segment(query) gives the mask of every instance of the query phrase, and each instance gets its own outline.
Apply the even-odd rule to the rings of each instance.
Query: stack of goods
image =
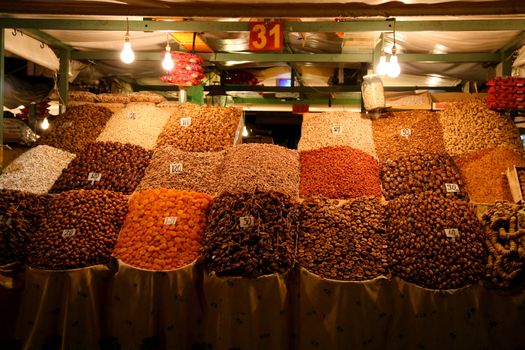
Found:
[[[34,268],[57,270],[76,268],[108,263],[117,240],[118,235],[125,218],[127,210],[127,199],[124,195],[115,192],[99,190],[88,191],[79,190],[65,192],[51,198],[47,207],[39,228],[34,232],[27,250],[27,260],[29,265]]]
[[[512,201],[513,200],[505,173],[506,170],[515,166],[520,167],[525,167],[525,158],[514,151],[504,148],[490,148],[463,154],[455,158],[457,164],[465,181],[467,191],[472,202],[480,203],[493,203],[500,200]],[[520,184],[524,182],[520,178]]]
[[[487,86],[489,86],[487,102],[490,109],[501,110],[521,110],[525,109],[525,78],[503,77],[496,77],[487,83]]]
[[[154,104],[166,102],[166,99],[162,96],[161,95],[149,92],[133,92],[128,95],[130,102],[137,102],[154,103]]]
[[[434,193],[423,193],[418,195],[404,196],[389,202],[387,206],[387,228],[392,272],[399,277],[423,287],[435,289],[453,289],[463,287],[478,281],[484,276],[486,257],[481,226],[475,215],[469,208],[467,203],[461,200],[445,198]]]
[[[500,288],[510,288],[518,286],[523,286],[525,279],[525,206],[521,204],[519,205],[502,202],[498,202],[484,214],[482,218],[485,231],[485,242],[489,253],[487,267],[487,280],[490,285]]]
[[[167,145],[157,149],[153,155],[152,159],[137,190],[142,190],[152,188],[157,188],[178,189],[197,192],[206,193],[214,196],[218,194],[220,184],[219,179],[223,171],[224,152],[187,152],[176,149],[172,146]]]
[[[307,151],[302,151],[300,159],[301,166],[300,197],[317,196],[323,196],[336,199],[343,199],[356,198],[362,196],[368,196],[381,197],[381,189],[379,165],[376,159],[370,155],[360,150],[345,146],[340,146],[336,147],[325,147],[320,149]]]
[[[203,244],[203,261],[207,270],[221,276],[235,276],[252,278],[275,273],[283,273],[289,271],[294,265],[297,234],[297,207],[291,198],[283,194],[272,192],[257,192],[250,194],[223,194],[213,200],[208,215],[208,223]]]
[[[385,118],[377,119],[373,121],[373,126],[374,140],[377,154],[380,160],[393,159],[401,158],[410,154],[424,152],[441,153],[445,153],[445,149],[443,137],[443,132],[437,113],[426,111],[408,111],[406,112],[395,112],[387,113]]]
[[[114,255],[126,263],[136,267],[152,270],[171,270],[183,267],[195,261],[199,256],[204,230],[206,226],[206,213],[211,199],[209,195],[193,192],[164,189],[149,189],[134,194],[131,198],[128,213],[115,250]]]
[[[102,131],[113,113],[110,110],[104,107],[93,105],[72,106],[63,114],[53,121],[45,134],[39,139],[38,144],[43,145],[47,145],[65,150],[74,153],[78,153],[82,151],[86,145],[95,141]]]
[[[385,198],[388,200],[394,199],[400,196],[420,193],[430,191],[442,196],[467,199],[467,193],[464,187],[460,172],[452,158],[445,154],[429,153],[418,153],[394,160],[387,160],[381,163],[381,177]]]
[[[277,145],[261,144],[245,144],[233,147],[225,151],[224,160],[224,168],[220,182],[220,193],[228,192],[231,193],[240,193],[244,192],[251,193],[258,191],[264,192],[273,191],[285,194],[293,197],[297,197],[299,193],[300,171],[299,153],[297,151],[288,149]]]
[[[24,262],[26,247],[31,237],[31,235],[39,225],[47,203],[48,197],[16,191],[4,190],[0,190],[0,266],[14,262]]]
[[[375,157],[376,153],[373,139],[372,124],[371,120],[362,117],[360,113],[338,112],[333,112],[329,113],[307,113],[303,115],[302,131],[301,138],[298,145],[298,150],[301,151],[316,149],[328,146],[348,146],[365,152]]]
[[[174,66],[165,76],[161,77],[161,81],[181,86],[193,86],[200,85],[205,77],[202,65],[204,61],[200,56],[193,54],[184,52],[170,51],[174,62]]]
[[[48,193],[62,172],[75,157],[75,155],[71,153],[50,146],[40,145],[25,152],[8,165],[0,176],[0,189],[6,189],[22,191],[38,194],[44,194]]]
[[[487,109],[482,99],[473,99],[468,101],[455,103],[443,111],[439,112],[440,119],[443,129],[444,134],[445,148],[448,153],[453,156],[460,155],[467,152],[475,151],[486,148],[500,147],[522,152],[523,148],[519,132],[510,117],[498,113]]]
[[[157,138],[163,129],[170,116],[169,112],[154,106],[146,105],[134,104],[116,112],[108,122],[105,128],[96,140],[99,141],[109,141],[125,143],[129,143],[143,147],[146,149],[153,149],[155,145]]]
[[[110,142],[97,142],[89,145],[74,159],[62,173],[51,189],[51,192],[57,193],[75,189],[101,189],[114,191],[129,194],[133,192],[140,182],[151,159],[152,151],[148,151],[139,146]]]
[[[323,278],[350,281],[358,281],[372,279],[381,275],[386,275],[388,267],[387,239],[385,233],[385,225],[382,206],[377,199],[362,197],[339,206],[337,201],[320,198],[308,198],[301,204],[298,249],[297,257],[301,266]]]
[[[200,106],[192,104],[184,104],[178,106],[174,111],[159,137],[158,136],[156,148],[166,145],[171,145],[177,148],[185,151],[202,152],[223,150],[232,146],[238,134],[238,129],[242,115],[242,110],[237,108],[232,108],[213,106]]]

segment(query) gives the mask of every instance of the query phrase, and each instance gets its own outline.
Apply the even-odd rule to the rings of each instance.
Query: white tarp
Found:
[[[22,33],[13,29],[4,29],[5,41],[5,50],[30,61],[49,69],[53,71],[59,71],[59,59],[50,47],[45,44]]]

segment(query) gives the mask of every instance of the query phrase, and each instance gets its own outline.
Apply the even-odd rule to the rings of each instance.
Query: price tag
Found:
[[[101,179],[101,173],[97,173],[91,172],[88,175],[88,181],[91,181],[92,185],[94,185],[94,183],[100,181]]]
[[[407,138],[411,136],[412,134],[412,130],[409,128],[403,128],[400,133],[402,137],[406,137]]]
[[[136,119],[136,113],[134,111],[130,111],[128,114],[128,117],[131,119]]]
[[[332,126],[332,133],[335,134],[342,134],[342,126],[338,126],[340,125],[336,126]]]
[[[453,240],[455,240],[458,236],[459,238],[459,230],[456,228],[452,228],[454,229],[444,229],[446,237],[451,238]]]
[[[239,218],[240,227],[243,228],[252,227],[254,224],[254,218],[251,216],[245,216]]]
[[[182,117],[184,118],[180,118],[180,125],[183,127],[187,127],[191,125],[192,119],[191,117]]]
[[[171,164],[170,165],[170,174],[179,174],[183,172],[183,164],[181,163],[173,163]]]
[[[458,184],[449,183],[445,183],[446,191],[448,193],[457,193],[461,190],[460,189]]]
[[[76,229],[64,229],[62,233],[62,237],[67,238],[74,236],[76,233]]]
[[[254,51],[261,50],[282,50],[283,46],[283,22],[279,21],[270,21],[268,22],[249,22],[249,29],[250,33],[249,40],[249,46],[250,50]]]
[[[175,225],[177,221],[177,217],[165,217],[164,220],[164,224],[167,225]]]

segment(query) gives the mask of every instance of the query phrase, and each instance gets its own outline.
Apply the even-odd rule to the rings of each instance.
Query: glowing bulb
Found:
[[[15,108],[21,110],[25,108],[25,106],[24,105],[20,105],[17,107]]]
[[[243,137],[247,137],[249,134],[247,129],[246,126],[243,126],[242,135]]]
[[[41,125],[41,129],[46,130],[49,128],[49,123],[47,118],[44,118],[44,119],[41,124],[40,127]]]
[[[395,78],[399,76],[401,70],[398,61],[397,55],[393,54],[390,58],[387,75],[391,78]]]
[[[163,61],[162,62],[162,66],[166,71],[170,71],[174,66],[174,62],[171,55],[171,49],[169,45],[167,45],[166,48],[166,50]]]
[[[120,54],[120,57],[123,63],[128,64],[132,63],[135,59],[135,55],[132,49],[128,36],[126,36],[124,45],[122,50]]]
[[[384,54],[380,56],[380,59],[376,69],[377,74],[382,75],[383,75],[387,74],[388,68],[388,64],[386,60],[386,56]]]

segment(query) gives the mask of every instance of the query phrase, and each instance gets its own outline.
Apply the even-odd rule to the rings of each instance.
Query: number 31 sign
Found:
[[[274,21],[270,22],[249,22],[250,35],[249,46],[250,50],[282,50],[283,44],[283,22],[279,21]]]

